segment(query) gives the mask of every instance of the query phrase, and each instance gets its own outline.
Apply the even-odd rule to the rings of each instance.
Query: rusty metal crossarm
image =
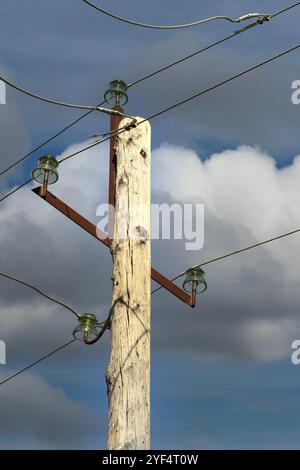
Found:
[[[40,192],[40,186],[31,190],[36,194],[68,218],[106,246],[110,248],[110,240],[105,233],[100,230],[93,224],[69,206],[61,200],[48,191],[47,191],[43,197]],[[160,285],[189,306],[194,307],[191,296],[167,278],[153,268],[151,270],[151,278]]]

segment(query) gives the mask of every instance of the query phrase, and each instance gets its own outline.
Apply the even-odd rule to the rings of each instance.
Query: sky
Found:
[[[300,337],[299,300],[298,234],[210,265],[205,269],[208,288],[193,311],[163,289],[152,296],[152,393],[151,397],[152,449],[299,449],[300,419],[300,368],[291,363],[291,343]],[[292,82],[300,79],[297,51],[152,121],[152,202],[200,204],[205,204],[204,247],[197,251],[186,251],[185,240],[154,240],[152,246],[153,266],[170,277],[198,263],[274,236],[299,228],[300,168],[299,126],[300,106],[291,104]],[[45,1],[2,0],[0,6],[0,74],[39,94],[69,102],[91,105],[101,101],[111,79],[120,78],[128,83],[231,33],[237,26],[226,22],[213,22],[187,30],[163,31],[142,29],[114,21],[88,7],[81,0]],[[106,447],[107,399],[104,375],[109,355],[109,334],[91,348],[78,342],[0,387],[0,449],[102,449]],[[20,277],[82,312],[94,312],[101,320],[107,316],[111,297],[111,258],[106,249],[32,193],[32,183],[0,204],[1,271]],[[145,117],[297,44],[300,6],[225,43],[130,89],[127,113]],[[76,320],[71,313],[19,285],[0,278],[0,337],[7,345],[7,365],[0,365],[0,380],[71,339]],[[7,88],[7,105],[0,105],[0,171],[80,115],[79,111],[42,103]],[[272,13],[293,3],[286,1],[211,1],[145,0],[141,1],[98,0],[98,4],[118,14],[146,22],[162,24],[182,23],[214,15],[238,16],[255,11]],[[59,166],[60,181],[50,190],[96,224],[96,207],[107,199],[108,147],[105,143]],[[49,151],[59,159],[91,143],[90,135],[107,131],[110,123],[106,115],[93,114],[15,169],[0,177],[1,195],[29,178],[38,157]]]

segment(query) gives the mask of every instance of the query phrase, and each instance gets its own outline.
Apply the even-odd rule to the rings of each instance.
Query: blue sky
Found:
[[[152,447],[157,448],[188,449],[299,448],[299,391],[300,369],[291,364],[291,341],[298,338],[300,333],[298,290],[297,238],[269,248],[212,266],[207,271],[209,289],[194,312],[163,291],[153,297],[152,318]],[[299,192],[299,107],[291,104],[291,83],[299,78],[298,53],[291,55],[154,121],[152,125],[153,167],[153,199],[161,201],[205,202],[205,247],[201,253],[185,252],[182,242],[153,241],[153,262],[162,272],[173,275],[196,262],[297,227]],[[116,22],[90,9],[79,0],[47,1],[3,0],[0,7],[0,74],[35,92],[58,99],[91,105],[101,100],[110,79],[121,78],[128,82],[231,33],[237,27],[220,21],[184,31],[149,31]],[[104,376],[109,352],[108,337],[91,349],[75,344],[0,389],[3,422],[0,437],[0,448],[105,448],[106,435],[107,401]],[[30,193],[29,188],[16,194],[0,207],[2,270],[22,277],[83,311],[94,311],[104,316],[109,306],[111,262],[109,253]],[[127,113],[146,116],[296,44],[300,10],[294,10],[248,32],[130,90]],[[8,344],[8,366],[1,366],[0,375],[4,377],[68,340],[75,323],[66,312],[3,280],[0,284],[0,335]],[[8,89],[8,104],[0,107],[0,165],[2,169],[78,116],[79,112],[37,102]],[[292,3],[287,1],[204,1],[199,4],[190,0],[143,1],[131,0],[129,6],[118,0],[102,0],[102,5],[121,15],[155,23],[179,23],[217,14],[235,17],[254,11],[273,12]],[[99,157],[107,159],[107,146],[103,146],[62,168],[60,181],[53,191],[95,221],[95,207],[106,198],[107,165],[99,165]],[[92,115],[44,149],[57,155],[83,144],[90,135],[108,130],[108,118],[103,115]],[[40,151],[0,180],[0,189],[3,193],[29,176]],[[36,395],[36,407],[30,392],[31,381]]]

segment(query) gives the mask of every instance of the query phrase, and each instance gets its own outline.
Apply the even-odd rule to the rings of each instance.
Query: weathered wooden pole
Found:
[[[111,325],[111,353],[106,376],[109,401],[109,420],[108,449],[141,450],[150,448],[150,322],[151,300],[151,243],[150,220],[150,171],[151,149],[151,129],[148,121],[119,135],[116,142],[116,175],[115,218],[114,237],[111,247],[114,265],[113,270],[113,289]],[[121,121],[119,127],[129,124],[133,120],[126,118]],[[140,122],[142,118],[135,118]]]

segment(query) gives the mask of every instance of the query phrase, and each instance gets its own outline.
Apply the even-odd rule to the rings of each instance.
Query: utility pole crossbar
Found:
[[[40,187],[35,187],[32,191],[42,199],[56,209],[99,241],[110,249],[111,242],[107,235],[101,231],[93,224],[77,212],[64,202],[47,190],[45,195],[41,197],[40,191]],[[162,287],[189,306],[193,307],[191,296],[173,282],[153,268],[151,268],[151,278]]]
[[[151,304],[151,278],[179,299],[191,307],[195,306],[195,292],[198,282],[190,275],[194,290],[185,291],[161,274],[151,266],[151,190],[150,186],[151,160],[151,128],[148,121],[140,117],[122,119],[120,115],[111,115],[110,127],[111,131],[109,162],[108,221],[108,235],[61,200],[47,190],[49,170],[58,177],[56,169],[48,169],[49,163],[41,161],[39,171],[43,176],[43,180],[35,179],[43,185],[33,189],[34,193],[107,247],[112,255],[113,262],[112,283],[112,301],[108,323],[111,334],[110,356],[106,374],[106,380],[109,406],[107,446],[109,450],[150,450],[150,374],[151,352],[150,346]],[[120,101],[122,97],[126,102],[125,83],[118,80],[111,83],[110,92],[117,98],[113,110],[121,112]],[[125,133],[116,132],[131,123],[133,118],[139,125],[131,128]],[[52,157],[51,164],[57,161]]]

